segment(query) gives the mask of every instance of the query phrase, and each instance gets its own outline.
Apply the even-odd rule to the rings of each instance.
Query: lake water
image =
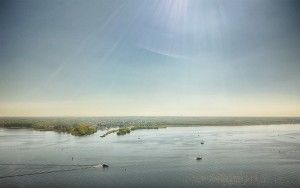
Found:
[[[104,132],[100,131],[93,135],[84,137],[76,137],[66,134],[51,132],[43,132],[21,129],[0,129],[0,187],[20,187],[24,188],[41,187],[45,188],[50,187],[138,187],[226,187],[300,187],[300,125],[273,125],[263,126],[230,126],[174,127],[156,130],[137,130],[125,136],[118,136],[111,134],[104,138],[98,137]],[[93,168],[89,166],[66,166],[70,165],[90,165],[104,163],[109,165],[109,169]],[[194,159],[199,156],[204,158],[199,161]],[[23,174],[35,174],[24,176],[15,176]]]

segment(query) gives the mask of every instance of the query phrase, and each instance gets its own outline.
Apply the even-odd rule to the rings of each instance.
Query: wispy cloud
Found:
[[[166,50],[155,48],[150,47],[138,44],[137,47],[144,50],[149,52],[152,53],[157,54],[162,56],[166,56],[171,58],[180,59],[190,60],[191,59],[183,55],[168,51],[169,50]]]

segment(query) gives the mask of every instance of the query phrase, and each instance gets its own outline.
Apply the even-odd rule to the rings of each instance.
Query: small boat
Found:
[[[202,157],[196,157],[196,160],[202,160]]]
[[[101,167],[106,168],[110,167],[106,164],[101,164],[101,163],[92,167],[96,168],[100,168]]]

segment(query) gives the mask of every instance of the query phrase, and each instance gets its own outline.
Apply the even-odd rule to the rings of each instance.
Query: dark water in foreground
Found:
[[[43,132],[28,130],[18,130],[0,129],[0,187],[74,187],[195,187],[300,187],[300,125],[270,125],[266,126],[240,126],[178,127],[156,130],[136,130],[129,135],[123,136],[110,135],[104,138],[99,137],[102,132],[86,137],[76,137],[69,135],[52,132]],[[96,164],[104,162],[110,165],[108,169],[84,167],[85,166],[54,166],[48,164],[72,165],[81,164]],[[12,176],[29,173],[42,173],[35,175],[3,178],[3,176]],[[198,156],[202,156],[204,160],[198,161],[194,159]],[[44,173],[50,171],[58,171],[54,173]],[[18,165],[3,165],[5,164],[20,164]],[[201,141],[205,142],[201,146]]]

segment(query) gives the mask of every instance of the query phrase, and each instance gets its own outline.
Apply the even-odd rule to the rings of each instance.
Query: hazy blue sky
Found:
[[[217,115],[300,115],[300,1],[296,0],[146,0],[53,1],[28,0],[24,1],[0,0],[0,116],[13,115],[140,115],[198,115],[202,116]]]

